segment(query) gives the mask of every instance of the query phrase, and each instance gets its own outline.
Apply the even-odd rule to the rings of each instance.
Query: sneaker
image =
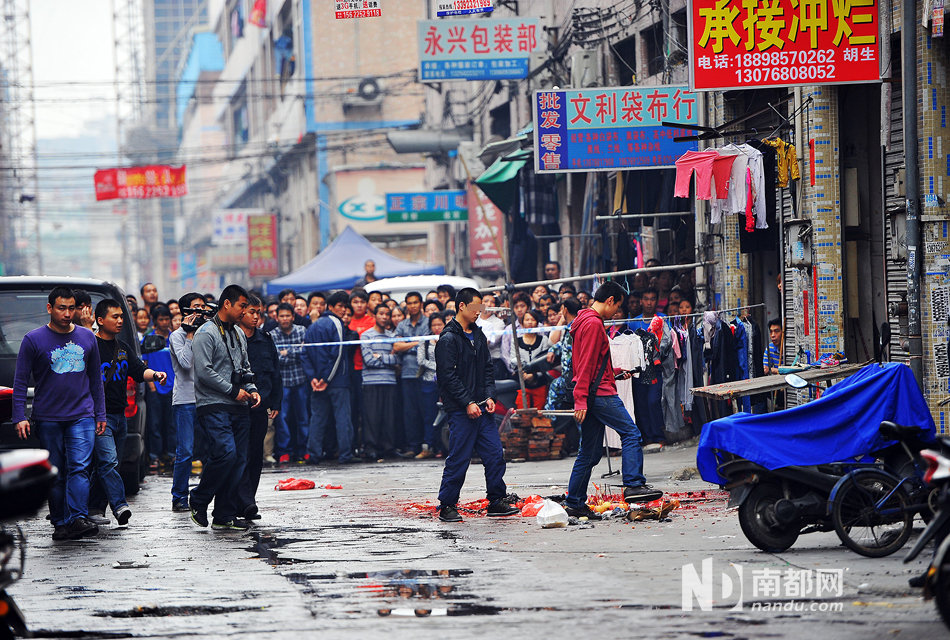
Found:
[[[99,525],[109,525],[111,522],[109,518],[104,515],[104,513],[91,513],[87,516],[87,520],[98,526]]]
[[[349,456],[351,457],[339,459],[339,464],[357,464],[362,462],[361,458],[354,456]]]
[[[644,446],[642,451],[645,453],[656,453],[662,451],[663,447],[662,443],[652,443]]]
[[[278,460],[278,464],[282,465],[291,463],[290,462],[290,458],[289,454],[284,454],[280,456]]]
[[[127,525],[132,514],[131,508],[127,506],[120,507],[115,513],[116,520],[119,526],[123,526]]]
[[[321,458],[315,455],[311,456],[310,454],[306,454],[303,458],[302,464],[313,466],[317,466],[320,464]]]
[[[272,466],[276,464],[277,462],[273,455],[269,455],[264,458],[264,463]]]
[[[580,507],[575,507],[565,504],[564,508],[568,516],[579,518],[585,517],[589,520],[603,520],[601,515],[591,510],[589,506],[585,504]]]
[[[180,500],[173,500],[172,507],[173,512],[186,512],[190,511],[187,499],[182,499]]]
[[[211,526],[213,530],[222,531],[245,531],[249,529],[249,525],[245,520],[238,518],[233,518],[223,521],[213,520]]]
[[[426,448],[414,457],[419,460],[432,458],[435,455],[431,449]]]
[[[55,526],[53,531],[52,538],[55,541],[60,541],[69,539],[68,528],[64,524],[59,526]]]
[[[440,521],[447,522],[461,522],[462,519],[455,506],[449,505],[443,505],[439,508],[438,517]]]
[[[259,511],[259,509],[256,504],[251,504],[244,509],[243,512],[244,519],[249,520],[256,520],[261,518]]]
[[[198,507],[192,504],[190,509],[191,513],[191,518],[194,523],[201,527],[207,527],[208,525],[207,507]]]
[[[645,484],[637,486],[624,488],[623,495],[625,502],[648,502],[659,499],[663,496],[663,492],[649,485]]]
[[[400,450],[398,449],[394,451],[397,457],[408,459],[412,459],[416,458],[419,453],[412,449]]]
[[[192,473],[199,473],[202,471],[203,465],[200,460],[192,460],[191,467]]]
[[[520,514],[520,510],[515,506],[503,498],[501,499],[497,499],[491,502],[488,507],[487,512],[487,517],[505,517]]]
[[[84,537],[89,537],[96,536],[99,532],[99,527],[85,517],[80,516],[66,525],[66,534],[68,539],[78,539]]]

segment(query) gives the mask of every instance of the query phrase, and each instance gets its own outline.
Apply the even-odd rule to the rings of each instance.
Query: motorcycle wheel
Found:
[[[758,548],[766,552],[777,553],[787,550],[795,543],[800,533],[799,526],[783,527],[775,522],[774,505],[785,496],[780,485],[764,482],[755,486],[740,506],[738,512],[740,527],[747,539]]]
[[[867,470],[855,475],[850,475],[837,494],[832,505],[832,521],[836,533],[844,545],[859,554],[868,557],[883,557],[891,554],[902,548],[912,533],[913,513],[907,510],[908,502],[902,490],[892,493],[897,484],[889,474],[873,470]],[[889,493],[891,497],[880,507],[874,506]],[[883,515],[879,509],[894,510],[895,514]]]
[[[933,586],[933,593],[936,607],[946,627],[950,630],[950,564],[944,564],[939,573],[937,581]]]

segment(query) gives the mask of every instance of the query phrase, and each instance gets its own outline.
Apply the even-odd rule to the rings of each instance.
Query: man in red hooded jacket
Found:
[[[646,502],[660,498],[663,493],[646,484],[643,472],[643,457],[640,432],[618,396],[615,379],[628,379],[632,373],[613,368],[604,320],[613,317],[624,301],[625,292],[617,282],[609,281],[599,287],[590,308],[581,310],[572,323],[573,353],[574,401],[575,419],[581,426],[581,443],[570,479],[565,509],[570,516],[600,519],[586,504],[588,485],[593,467],[598,463],[602,455],[605,424],[609,425],[621,436],[622,448],[621,453],[625,500],[633,502]]]

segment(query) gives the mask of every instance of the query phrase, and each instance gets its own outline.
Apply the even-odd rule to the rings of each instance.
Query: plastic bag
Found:
[[[558,504],[550,500],[545,500],[540,510],[537,514],[536,519],[539,525],[543,528],[555,528],[566,527],[568,524],[568,516],[565,510]]]
[[[312,480],[304,479],[287,478],[279,481],[274,490],[282,491],[295,490],[307,490],[314,489],[316,485]]]

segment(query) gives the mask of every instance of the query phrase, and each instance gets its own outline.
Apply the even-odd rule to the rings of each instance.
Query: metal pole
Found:
[[[629,214],[595,216],[595,221],[605,221],[627,219],[660,218],[673,217],[681,217],[695,215],[690,211],[685,212],[673,212],[651,213]]]
[[[920,308],[920,263],[923,257],[920,251],[919,194],[918,146],[917,63],[917,4],[915,0],[903,0],[901,36],[902,40],[902,77],[903,134],[906,179],[906,239],[908,255],[907,264],[907,285],[909,364],[918,384],[922,386],[922,346]]]
[[[693,269],[708,265],[716,264],[718,261],[708,261],[685,264],[657,266],[604,273],[592,274],[515,284],[511,286],[518,288],[529,288],[544,285],[558,284],[591,278],[610,277],[618,277],[659,271]],[[480,290],[486,292],[500,291],[506,289],[506,285],[489,286]]]

